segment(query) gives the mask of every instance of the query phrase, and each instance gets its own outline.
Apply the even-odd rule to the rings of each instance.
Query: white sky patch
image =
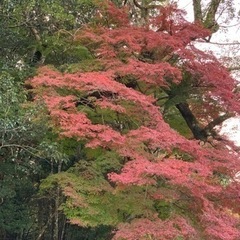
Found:
[[[240,117],[233,117],[235,118],[231,118],[225,121],[224,122],[220,131],[220,134],[225,136],[230,140],[234,142],[236,146],[240,146]]]

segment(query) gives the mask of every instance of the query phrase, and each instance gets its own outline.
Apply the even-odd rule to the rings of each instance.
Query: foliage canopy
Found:
[[[82,69],[80,64],[76,72],[61,72],[46,66],[39,68],[38,75],[29,81],[34,90],[35,99],[43,99],[48,109],[52,123],[61,138],[69,138],[81,142],[86,150],[79,162],[66,172],[50,177],[43,182],[42,188],[47,190],[50,182],[50,186],[58,184],[67,200],[61,206],[70,222],[83,227],[95,227],[101,224],[116,228],[114,239],[201,239],[238,239],[240,235],[239,225],[239,183],[233,179],[239,168],[239,157],[230,153],[224,140],[218,138],[213,128],[217,122],[221,122],[224,114],[240,112],[239,96],[233,93],[235,82],[224,67],[212,56],[195,48],[191,43],[195,39],[208,37],[211,32],[199,23],[189,23],[183,18],[183,14],[174,4],[157,8],[158,14],[149,17],[148,23],[138,27],[130,21],[127,12],[116,7],[109,2],[99,12],[99,19],[95,25],[83,27],[73,40],[87,49],[102,66],[98,71]],[[164,120],[168,111],[178,111],[191,131],[193,139],[188,139],[171,128]],[[193,109],[197,107],[204,109],[204,119]],[[228,179],[223,185],[223,179]]]
[[[31,239],[112,239],[116,240],[161,239],[211,239],[236,240],[240,238],[239,192],[240,186],[236,174],[239,170],[239,155],[232,144],[218,135],[214,127],[220,124],[227,118],[240,112],[239,94],[233,91],[237,83],[214,56],[195,48],[193,42],[197,39],[208,39],[216,30],[212,25],[220,1],[212,0],[205,18],[199,8],[198,1],[194,1],[195,22],[191,23],[185,20],[183,11],[179,10],[176,4],[167,4],[163,1],[93,1],[87,0],[65,1],[33,1],[16,1],[5,1],[0,9],[3,17],[0,21],[5,26],[2,36],[12,39],[12,46],[2,47],[6,56],[0,63],[4,71],[0,74],[1,87],[0,106],[1,148],[0,157],[0,229],[2,238]],[[26,64],[19,72],[13,71],[14,65],[19,58]],[[10,224],[3,219],[11,217],[15,218]],[[20,42],[21,47],[15,51],[15,45]],[[29,49],[34,55],[29,57]],[[34,57],[40,57],[36,63]],[[28,75],[28,80],[22,85]]]

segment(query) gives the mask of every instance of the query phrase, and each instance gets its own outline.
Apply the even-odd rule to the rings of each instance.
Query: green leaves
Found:
[[[183,76],[183,80],[179,83],[178,84],[174,83],[170,83],[170,88],[168,89],[166,89],[166,91],[169,97],[167,101],[164,104],[165,109],[167,109],[176,105],[180,103],[184,103],[185,102],[190,98],[192,89],[191,79],[187,78]]]
[[[14,73],[9,68],[8,71],[2,71],[0,75],[0,228],[0,232],[5,234],[8,238],[16,239],[18,235],[24,236],[34,225],[35,215],[34,210],[35,206],[31,201],[33,196],[36,192],[38,184],[38,179],[41,172],[41,164],[38,153],[38,145],[45,136],[45,132],[47,128],[45,124],[45,118],[41,116],[44,107],[37,106],[26,106],[27,94],[18,78],[22,78]]]
[[[81,48],[80,50],[78,46],[72,47],[72,42],[75,33],[80,27],[93,19],[96,7],[93,0],[81,0],[67,1],[53,0],[49,1],[43,0],[37,1],[33,0],[27,1],[13,1],[3,0],[0,6],[0,11],[1,17],[0,21],[2,28],[0,34],[1,51],[3,53],[0,58],[0,65],[4,66],[8,65],[14,66],[19,61],[23,62],[24,66],[29,65],[32,58],[32,54],[37,50],[41,52],[43,56],[48,58],[46,62],[61,65],[64,63],[74,63],[80,60],[88,58],[86,49]],[[81,59],[78,58],[81,54]]]
[[[101,225],[110,226],[115,226],[119,223],[127,221],[131,221],[134,217],[145,216],[151,213],[150,209],[154,210],[153,201],[145,196],[146,187],[141,187],[133,186],[114,188],[107,179],[107,173],[114,171],[119,171],[121,168],[123,159],[112,151],[107,151],[100,148],[94,150],[86,149],[84,151],[85,159],[81,159],[71,168],[67,172],[51,175],[42,181],[40,194],[43,196],[51,194],[56,190],[56,185],[60,186],[62,190],[62,194],[66,197],[66,201],[62,203],[60,207],[68,219],[73,223],[83,227],[97,227]],[[138,199],[138,203],[136,205],[136,199]]]

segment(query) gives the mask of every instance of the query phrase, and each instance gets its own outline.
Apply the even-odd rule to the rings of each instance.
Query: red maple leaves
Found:
[[[189,46],[190,40],[205,36],[209,33],[198,25],[188,23],[181,18],[174,26],[172,21],[166,21],[169,11],[164,14],[155,21],[156,26],[160,24],[163,30],[156,31],[146,28],[137,28],[128,24],[117,25],[113,28],[86,29],[75,39],[83,44],[87,40],[99,46],[94,50],[96,56],[103,65],[105,70],[98,72],[80,72],[72,74],[63,74],[46,67],[39,68],[39,74],[30,81],[33,87],[37,89],[37,97],[44,100],[55,125],[60,129],[60,136],[87,141],[86,146],[91,148],[100,147],[117,152],[128,160],[120,173],[109,173],[109,180],[121,184],[152,185],[156,186],[159,179],[163,179],[167,186],[175,188],[180,197],[173,201],[180,201],[183,194],[188,196],[187,204],[192,210],[201,224],[201,229],[194,229],[186,216],[174,216],[165,221],[158,218],[154,219],[139,219],[120,225],[114,239],[139,239],[148,235],[157,239],[172,239],[176,237],[183,237],[187,239],[203,236],[207,239],[236,239],[240,237],[240,232],[238,227],[239,217],[229,213],[230,206],[223,205],[216,197],[223,196],[228,196],[228,188],[238,167],[238,157],[229,154],[227,149],[202,148],[196,140],[188,140],[181,136],[164,121],[159,107],[153,94],[148,95],[123,83],[117,81],[117,77],[133,76],[136,81],[144,85],[147,89],[160,87],[171,88],[172,83],[179,84],[182,80],[183,71],[187,71],[197,77],[197,88],[206,87],[205,96],[213,96],[224,102],[231,110],[239,110],[239,103],[234,100],[235,96],[232,92],[234,81],[216,59]],[[128,129],[124,132],[111,126],[103,121],[93,124],[91,116],[78,107],[80,95],[85,96],[86,108],[110,109],[114,113],[130,118],[135,115],[137,119],[134,129]],[[227,176],[227,186],[221,185],[221,176]],[[113,13],[116,9],[111,5],[109,12]],[[59,89],[65,90],[65,96],[61,95]],[[166,29],[172,24],[171,33]],[[134,111],[130,107],[130,103],[134,105]],[[117,15],[122,19],[124,15]],[[232,189],[231,193],[237,195]],[[180,16],[178,12],[174,16]],[[240,203],[238,198],[236,204]]]

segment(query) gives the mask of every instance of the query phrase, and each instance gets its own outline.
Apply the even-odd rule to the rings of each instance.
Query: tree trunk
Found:
[[[59,201],[60,189],[58,185],[56,191],[55,207],[55,212],[54,216],[55,220],[54,225],[54,229],[53,240],[58,240],[59,226],[59,211],[58,213]]]
[[[219,27],[216,21],[216,14],[221,2],[221,0],[211,0],[211,1],[207,10],[205,14],[206,17],[203,17],[202,11],[203,12],[201,4],[201,0],[193,0],[193,6],[194,16],[194,20],[203,24],[205,28],[209,29],[212,33],[213,33],[217,31]]]
[[[61,233],[60,240],[64,240],[65,231],[66,225],[66,219],[67,218],[63,217],[63,225],[61,231]]]
[[[193,0],[193,4],[194,16],[194,21],[197,22],[202,22],[203,18],[202,14],[201,1],[202,0]]]
[[[194,138],[199,140],[206,141],[207,139],[208,134],[207,133],[203,128],[201,128],[199,123],[193,114],[190,108],[189,107],[188,103],[180,103],[176,105],[177,108],[180,112],[194,136]]]
[[[60,203],[60,187],[61,186],[57,185],[56,190],[55,208],[55,212],[54,215],[55,219],[54,228],[53,240],[59,240],[59,208],[58,210]],[[61,172],[62,162],[63,161],[59,160],[58,165],[58,173],[60,173]]]

